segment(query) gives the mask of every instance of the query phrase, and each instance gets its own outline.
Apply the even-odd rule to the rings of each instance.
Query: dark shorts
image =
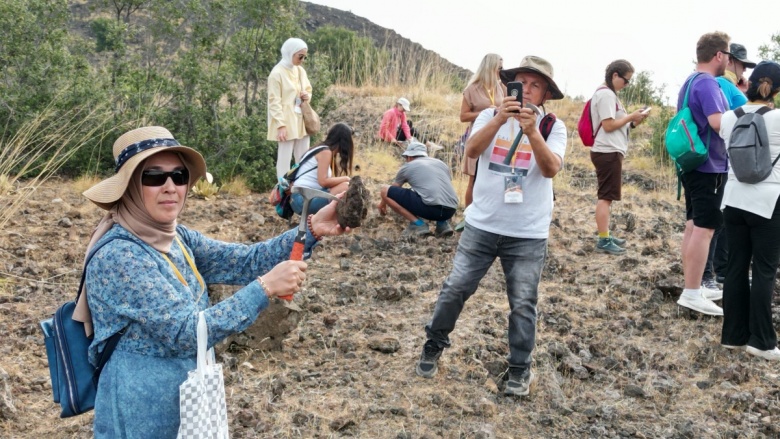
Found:
[[[430,206],[425,204],[419,194],[412,190],[395,186],[390,186],[387,193],[388,197],[413,214],[424,219],[434,221],[445,221],[450,219],[455,213],[457,209],[443,206]]]
[[[598,184],[597,196],[599,200],[617,201],[621,200],[622,175],[622,165],[624,157],[620,152],[604,153],[590,151],[591,160],[595,167]]]
[[[697,171],[691,171],[681,175],[682,184],[685,191],[686,213],[686,220],[692,220],[695,226],[708,229],[716,229],[723,224],[723,216],[720,208],[728,173],[704,173]]]

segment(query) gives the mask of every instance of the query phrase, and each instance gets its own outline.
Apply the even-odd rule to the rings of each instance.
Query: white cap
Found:
[[[406,112],[410,112],[410,103],[408,99],[401,97],[403,98],[399,98],[397,102],[399,104],[403,107]]]

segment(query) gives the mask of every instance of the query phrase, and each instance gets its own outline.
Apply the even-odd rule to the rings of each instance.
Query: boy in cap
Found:
[[[377,207],[381,215],[387,215],[387,206],[411,222],[403,234],[410,236],[424,236],[430,234],[430,229],[424,220],[436,221],[435,233],[437,237],[445,237],[453,235],[453,231],[448,221],[455,213],[458,203],[458,198],[451,181],[449,167],[442,161],[428,156],[426,145],[412,140],[403,154],[406,163],[399,169],[392,185],[383,185],[380,192],[381,200]],[[409,183],[411,189],[403,188],[404,183]]]
[[[535,345],[538,287],[546,255],[547,241],[553,206],[552,178],[562,169],[567,137],[566,127],[560,119],[556,120],[546,141],[538,128],[543,117],[524,104],[543,106],[547,100],[564,98],[553,78],[553,68],[549,62],[537,56],[526,56],[518,68],[501,71],[503,81],[518,81],[523,83],[522,102],[513,96],[505,97],[497,109],[485,109],[476,119],[465,147],[466,156],[479,159],[471,207],[453,262],[453,269],[443,284],[432,318],[425,328],[427,339],[416,367],[416,374],[429,379],[438,371],[437,363],[443,349],[450,346],[449,335],[453,330],[466,301],[473,295],[482,279],[497,257],[501,260],[510,307],[508,335],[509,353],[509,372],[504,394],[520,396],[527,395],[534,375],[531,370],[531,354]]]
[[[386,111],[383,116],[377,136],[380,140],[400,146],[402,142],[418,137],[418,133],[413,129],[411,121],[407,120],[407,113],[410,112],[410,103],[408,99],[401,97],[396,102],[393,107]]]

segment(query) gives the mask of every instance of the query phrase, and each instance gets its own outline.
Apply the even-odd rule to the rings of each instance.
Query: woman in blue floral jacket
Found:
[[[88,249],[107,241],[97,252],[86,269],[86,294],[78,305],[74,318],[84,321],[89,333],[94,328],[94,340],[88,352],[93,363],[109,337],[120,331],[124,332],[110,360],[102,371],[95,405],[94,432],[95,438],[167,438],[176,436],[179,423],[179,386],[196,366],[196,328],[199,311],[205,310],[210,347],[232,334],[246,329],[269,304],[269,298],[290,295],[299,291],[305,278],[306,262],[288,260],[296,231],[292,230],[267,241],[250,245],[219,242],[176,223],[185,202],[187,192],[198,179],[205,176],[206,166],[202,156],[193,149],[180,145],[167,130],[161,127],[143,127],[124,134],[115,142],[113,149],[117,173],[84,192],[85,196],[107,212],[92,237]],[[345,233],[337,224],[334,204],[309,217],[310,230],[306,239],[305,256],[309,254],[320,237]],[[247,285],[230,297],[210,307],[206,284],[242,284]]]

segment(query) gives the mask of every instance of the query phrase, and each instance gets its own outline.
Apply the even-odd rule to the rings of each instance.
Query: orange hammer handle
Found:
[[[293,244],[292,251],[291,250],[290,260],[303,261],[303,254],[305,245],[306,233],[305,231],[299,231]],[[288,295],[284,296],[280,296],[281,299],[289,301],[293,300],[293,295]]]

